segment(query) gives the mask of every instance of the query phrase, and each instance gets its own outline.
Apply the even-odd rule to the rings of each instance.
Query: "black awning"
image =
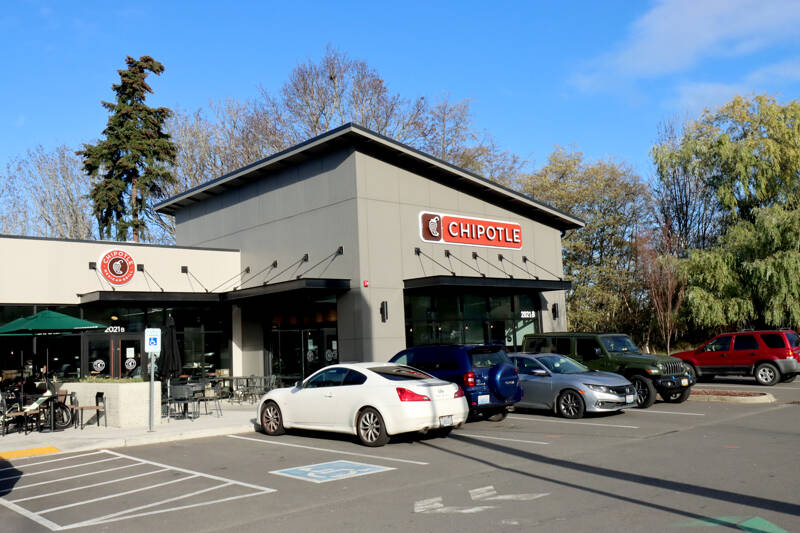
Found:
[[[330,279],[308,278],[301,278],[299,279],[230,291],[220,295],[223,302],[231,302],[254,298],[269,296],[288,296],[294,293],[307,293],[311,292],[339,294],[350,290],[350,279]]]
[[[220,293],[195,292],[126,291],[95,291],[84,294],[79,294],[80,304],[100,304],[104,303],[121,304],[135,304],[170,303],[218,303],[220,300]]]
[[[443,275],[404,280],[404,288],[408,290],[438,288],[466,289],[467,288],[488,289],[510,291],[546,291],[567,290],[571,288],[571,282],[558,280],[521,279],[515,278],[498,278],[463,276],[449,276]]]

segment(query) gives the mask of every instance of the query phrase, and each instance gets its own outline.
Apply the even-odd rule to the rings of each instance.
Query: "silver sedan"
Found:
[[[627,379],[618,374],[593,370],[566,356],[548,353],[544,354],[515,353],[509,354],[519,372],[520,384],[523,390],[523,398],[516,406],[543,409],[554,409],[558,415],[569,419],[581,418],[585,412],[602,412],[613,411],[636,406],[634,386]]]

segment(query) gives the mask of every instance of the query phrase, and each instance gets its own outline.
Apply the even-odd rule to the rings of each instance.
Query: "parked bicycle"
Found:
[[[66,429],[73,423],[73,412],[58,395],[56,386],[49,378],[43,377],[46,388],[44,393],[28,404],[23,404],[24,395],[20,389],[18,396],[8,396],[9,401],[4,397],[0,402],[0,406],[2,410],[4,426],[14,422],[19,422],[20,417],[16,414],[23,413],[33,415],[38,412],[45,427],[50,427],[56,429]],[[24,419],[29,417],[21,417]]]

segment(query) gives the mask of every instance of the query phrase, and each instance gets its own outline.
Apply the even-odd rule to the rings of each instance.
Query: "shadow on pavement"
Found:
[[[599,476],[616,479],[718,500],[796,516],[800,516],[800,505],[792,503],[716,489],[709,488],[687,483],[673,481],[566,460],[553,458],[538,454],[515,449],[507,446],[494,444],[490,445],[478,439],[463,435],[453,434],[449,438],[496,452],[500,452],[543,464]],[[679,509],[640,499],[591,488],[583,484],[578,484],[538,475],[527,471],[499,465],[482,458],[448,449],[430,442],[424,442],[423,444],[443,452],[490,466],[497,469],[557,484],[575,489],[688,517],[703,520],[711,525],[725,525],[721,522],[716,524],[708,517]]]

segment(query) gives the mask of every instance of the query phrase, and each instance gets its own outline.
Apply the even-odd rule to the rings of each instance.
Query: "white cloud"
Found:
[[[747,84],[737,83],[730,84],[706,82],[683,83],[677,87],[677,95],[670,107],[674,108],[686,113],[690,116],[698,116],[704,109],[713,109],[729,101],[736,95],[743,95],[752,92]]]
[[[748,75],[747,81],[753,84],[767,84],[785,82],[795,82],[800,81],[800,57],[796,57],[763,67],[755,71]]]
[[[797,27],[800,22],[800,2],[788,0],[659,0],[655,6],[632,24],[628,37],[617,50],[598,59],[598,70],[610,70],[609,75],[633,77],[657,77],[683,71],[692,67],[702,60],[715,57],[734,57],[755,52],[776,43],[797,37]]]

